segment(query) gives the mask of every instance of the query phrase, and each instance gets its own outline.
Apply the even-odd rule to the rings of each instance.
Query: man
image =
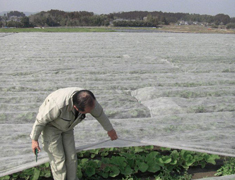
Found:
[[[48,96],[40,107],[30,136],[32,140],[32,149],[35,154],[36,148],[39,152],[40,150],[38,139],[41,133],[43,141],[44,149],[48,154],[50,162],[52,172],[54,180],[78,180],[76,175],[77,165],[77,156],[75,146],[74,136],[73,132],[73,128],[85,118],[85,114],[89,113],[99,121],[99,122],[108,133],[111,140],[116,140],[118,137],[109,120],[105,114],[102,108],[91,91],[78,88],[63,88],[55,91]]]

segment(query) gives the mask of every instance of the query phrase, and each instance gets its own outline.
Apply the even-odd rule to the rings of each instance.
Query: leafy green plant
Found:
[[[215,164],[215,160],[220,158],[218,157],[220,156],[203,153],[198,153],[190,151],[182,150],[172,150],[169,148],[160,148],[152,146],[144,146],[140,147],[134,147],[114,148],[98,149],[86,151],[82,151],[77,154],[78,158],[77,175],[79,179],[88,179],[92,180],[117,178],[127,180],[131,180],[132,178],[139,179],[138,175],[142,175],[147,174],[157,179],[172,180],[174,179],[189,180],[191,176],[187,174],[188,167],[201,165],[203,168],[208,163]],[[46,178],[51,177],[51,171],[50,173],[49,163],[23,171],[9,176],[1,177],[0,180],[15,180],[19,179],[32,180],[39,180],[46,177]]]
[[[226,157],[228,158],[225,158],[224,165],[219,169],[218,169],[216,174],[215,175],[219,176],[230,175],[235,174],[235,158],[230,157]]]
[[[99,166],[93,167],[97,173],[95,173],[103,178],[109,178],[120,177],[124,178],[133,177],[137,174],[144,174],[146,173],[159,174],[158,178],[159,177],[165,177],[165,179],[172,179],[172,177],[180,176],[184,172],[183,177],[188,177],[191,175],[184,175],[190,166],[195,166],[200,165],[203,167],[208,163],[215,164],[215,160],[219,158],[219,156],[202,153],[197,153],[189,151],[182,150],[180,151],[176,150],[172,150],[168,148],[161,148],[161,150],[155,151],[153,146],[148,146],[146,147],[141,147],[119,148],[115,148],[109,153],[108,157],[102,157],[97,164],[101,165]],[[94,171],[91,171],[89,175],[85,172],[87,167],[81,162],[81,173],[83,173],[82,177],[86,179],[91,178]],[[102,149],[100,153],[105,151]],[[96,157],[99,157],[99,153],[98,153]],[[90,159],[91,162],[95,160]]]
[[[24,171],[7,176],[1,177],[0,176],[0,180],[16,180],[20,179],[25,180],[38,180],[42,178],[48,178],[52,176],[51,174],[50,167],[49,163],[46,163],[39,166],[24,170]]]

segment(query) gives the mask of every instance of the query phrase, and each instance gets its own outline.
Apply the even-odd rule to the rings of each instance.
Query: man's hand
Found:
[[[39,153],[40,151],[40,149],[38,141],[34,140],[32,140],[32,148],[34,155],[36,153],[35,150],[36,149],[37,149]]]
[[[108,130],[108,134],[111,140],[115,140],[119,138],[118,137],[115,130],[113,129],[109,131]]]

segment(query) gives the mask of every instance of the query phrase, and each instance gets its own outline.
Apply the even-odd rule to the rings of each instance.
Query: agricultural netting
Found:
[[[67,87],[81,87],[92,90],[116,129],[119,139],[115,141],[110,141],[106,133],[98,122],[90,115],[74,129],[77,151],[109,147],[121,147],[151,145],[202,152],[235,157],[235,52],[235,36],[227,34],[197,34],[163,33],[127,33],[117,32],[114,33],[0,33],[0,63],[0,144],[0,177],[20,171],[43,163],[48,162],[47,154],[42,150],[39,154],[37,163],[31,149],[31,141],[29,136],[39,107],[47,95],[57,89]]]

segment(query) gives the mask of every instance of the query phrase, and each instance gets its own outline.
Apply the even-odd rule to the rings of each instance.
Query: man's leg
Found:
[[[66,176],[65,155],[63,146],[62,133],[61,131],[54,127],[49,125],[48,125],[44,128],[43,132],[43,136],[42,134],[43,139],[44,149],[48,154],[50,162],[50,164],[54,180],[67,180],[66,177]]]
[[[62,134],[64,150],[65,154],[66,162],[67,176],[67,180],[78,180],[77,175],[77,153],[76,153],[74,137],[73,129],[68,131]]]

